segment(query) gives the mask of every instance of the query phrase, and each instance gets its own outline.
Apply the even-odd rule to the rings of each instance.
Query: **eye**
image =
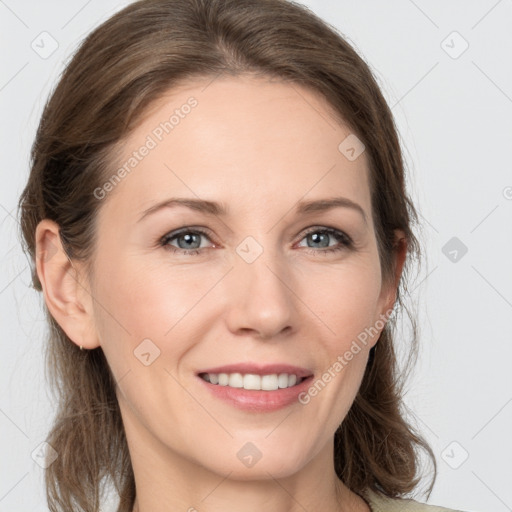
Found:
[[[352,248],[353,246],[353,242],[351,238],[343,232],[334,228],[322,227],[314,227],[306,233],[304,239],[314,244],[312,249],[309,246],[306,252],[316,254],[321,253],[325,254],[326,253],[330,254]],[[330,237],[335,239],[339,244],[331,246],[328,241]],[[319,248],[321,250],[315,250],[315,248]]]
[[[306,252],[314,254],[322,253],[323,255],[330,254],[353,248],[353,242],[351,238],[343,232],[334,228],[324,227],[312,227],[301,240],[307,239],[314,246],[308,246]],[[159,241],[159,245],[174,253],[183,254],[188,256],[201,254],[206,247],[201,246],[201,238],[203,237],[211,241],[211,237],[208,231],[197,228],[185,227],[169,233],[163,236]],[[333,238],[338,243],[332,246],[330,242]]]
[[[201,229],[182,228],[181,230],[176,231],[166,234],[160,241],[160,245],[173,252],[188,255],[192,255],[201,254],[203,247],[201,247],[201,236],[210,239],[209,234],[205,231]],[[178,247],[176,247],[170,243],[176,240]]]

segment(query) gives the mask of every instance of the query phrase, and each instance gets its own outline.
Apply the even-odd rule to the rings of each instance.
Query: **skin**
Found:
[[[333,435],[351,406],[361,382],[370,349],[377,341],[378,333],[306,406],[298,403],[273,412],[258,413],[240,410],[209,395],[195,375],[196,370],[235,362],[287,363],[311,369],[317,378],[350,348],[352,342],[393,306],[406,249],[397,252],[394,283],[383,285],[371,208],[367,154],[350,162],[337,148],[352,130],[336,120],[324,98],[298,86],[248,76],[199,80],[173,89],[156,103],[126,140],[116,164],[121,166],[155,128],[193,95],[199,103],[101,202],[92,276],[65,256],[57,236],[58,226],[48,220],[41,221],[36,232],[38,255],[56,246],[52,258],[37,258],[37,268],[48,308],[72,341],[86,349],[102,347],[118,384],[117,392],[135,474],[137,497],[134,512],[199,511],[369,511],[368,505],[339,481],[333,467]],[[157,242],[166,234],[183,227],[209,228],[211,235],[199,237],[201,254],[177,254]],[[144,210],[170,197],[198,198],[221,202],[230,210],[226,216],[210,215],[184,207],[164,208],[138,221]],[[361,206],[367,219],[353,208],[337,208],[327,211],[296,215],[297,201],[327,198],[343,195]],[[235,250],[250,235],[264,250],[256,260],[248,264]],[[321,235],[326,226],[342,231],[353,240],[353,247],[344,247],[333,235],[318,243],[307,234],[308,228]],[[161,350],[159,356],[147,367],[133,353],[145,338]],[[249,469],[236,457],[239,450],[249,441],[261,451],[261,459]],[[167,242],[177,250],[190,251],[182,237]],[[325,254],[325,245],[341,250]]]

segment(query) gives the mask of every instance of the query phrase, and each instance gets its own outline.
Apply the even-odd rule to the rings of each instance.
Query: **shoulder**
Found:
[[[445,508],[439,506],[421,503],[415,500],[409,499],[390,498],[376,493],[372,491],[366,491],[361,496],[367,501],[371,508],[372,512],[464,512],[459,510]]]

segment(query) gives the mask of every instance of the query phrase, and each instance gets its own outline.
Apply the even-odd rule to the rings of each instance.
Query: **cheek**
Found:
[[[301,299],[310,310],[315,313],[330,344],[330,350],[341,349],[362,331],[373,324],[378,316],[379,299],[381,291],[380,281],[381,277],[378,260],[369,254],[366,258],[353,259],[336,267],[318,269],[309,273],[308,278],[301,279]]]
[[[141,338],[161,338],[167,334],[180,319],[185,317],[198,301],[198,297],[206,291],[210,285],[192,277],[192,273],[181,272],[180,267],[148,264],[142,257],[116,261],[116,265],[107,265],[103,272],[105,279],[99,279],[97,285],[97,293],[102,300],[109,314],[105,315],[105,311],[99,313],[105,320],[104,327],[114,324],[121,324],[134,340]]]
[[[211,267],[172,265],[165,262],[148,263],[148,257],[116,257],[104,262],[96,282],[95,295],[97,299],[95,306],[96,326],[103,350],[116,378],[120,378],[128,372],[141,383],[147,382],[148,376],[167,369],[174,373],[186,353],[200,340],[205,337],[215,318],[219,318],[218,302],[210,292],[226,270],[212,271]],[[145,363],[149,362],[152,371],[148,373]]]

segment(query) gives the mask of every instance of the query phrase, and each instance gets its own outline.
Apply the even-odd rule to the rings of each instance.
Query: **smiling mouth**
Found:
[[[278,373],[264,375],[235,373],[200,373],[199,377],[208,382],[214,385],[249,390],[272,391],[294,387],[298,385],[309,377],[299,377],[292,373]]]

